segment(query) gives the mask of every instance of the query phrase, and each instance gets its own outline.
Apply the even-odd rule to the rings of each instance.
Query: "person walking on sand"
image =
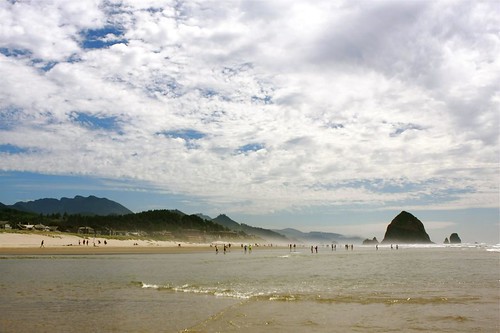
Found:
[[[44,240],[42,240],[41,243],[40,248],[44,248]]]

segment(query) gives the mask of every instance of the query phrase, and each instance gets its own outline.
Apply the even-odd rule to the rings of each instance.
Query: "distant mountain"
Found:
[[[8,207],[7,206],[0,202],[0,209],[4,208]]]
[[[103,216],[110,215],[123,215],[133,213],[130,210],[118,203],[105,198],[100,198],[93,196],[86,197],[80,196],[76,196],[73,198],[61,198],[60,200],[51,198],[47,198],[24,202],[18,202],[8,207],[23,211],[34,212],[40,214],[55,214],[59,213],[90,215],[99,215]]]
[[[241,224],[233,220],[226,215],[222,214],[211,220],[231,230],[236,231],[241,231],[247,234],[257,236],[270,241],[276,241],[289,242],[289,240],[283,235],[272,230],[256,227],[251,226],[241,223]]]
[[[204,220],[211,221],[212,219],[211,217],[201,213],[196,213],[198,214],[193,214],[199,217]]]
[[[287,229],[276,230],[272,230],[279,233],[296,242],[303,243],[359,243],[363,240],[361,237],[353,236],[351,237],[340,234],[335,233],[321,232],[314,231],[306,233],[300,231],[292,228],[285,228]]]
[[[229,229],[236,231],[241,231],[242,229],[241,225],[230,218],[226,215],[224,214],[220,214],[220,215],[213,219],[211,220]]]

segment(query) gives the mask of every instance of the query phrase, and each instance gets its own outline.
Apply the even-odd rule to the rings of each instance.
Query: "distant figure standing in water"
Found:
[[[315,252],[313,250],[313,246],[311,246],[311,253]]]
[[[318,247],[316,244],[315,248],[315,252],[318,253]]]
[[[218,252],[218,247],[219,246],[215,245],[215,250],[217,255],[219,251]]]

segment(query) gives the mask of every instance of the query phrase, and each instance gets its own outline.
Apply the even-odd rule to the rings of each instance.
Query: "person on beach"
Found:
[[[215,245],[215,250],[217,255],[219,251],[218,252],[218,247],[219,246]]]
[[[311,253],[313,253],[313,246],[311,246]]]
[[[315,248],[315,252],[318,253],[318,247],[316,244]]]
[[[41,243],[40,248],[43,248],[44,246],[44,240],[42,240]]]

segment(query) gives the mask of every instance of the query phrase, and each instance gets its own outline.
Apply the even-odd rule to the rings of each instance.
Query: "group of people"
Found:
[[[84,239],[83,241],[78,240],[78,245],[82,245],[82,243],[87,246],[89,245],[89,241],[88,239]],[[100,245],[101,243],[101,241],[99,240],[97,240],[98,243],[97,244]],[[103,240],[105,246],[106,244],[107,246],[107,242],[105,239],[104,242]],[[93,246],[97,246],[95,242],[94,240],[93,245]],[[134,245],[136,245],[135,243]]]
[[[252,246],[251,244],[247,245],[241,244],[241,248],[243,249],[245,254],[248,252],[250,252],[250,254],[252,250]],[[223,252],[225,255],[227,251],[230,251],[231,245],[231,243],[227,244],[223,244]],[[219,247],[216,243],[215,246],[215,251],[217,255],[219,252]],[[212,245],[211,246],[212,248]]]
[[[79,240],[78,243],[78,245],[84,245],[88,246],[89,244],[89,240],[87,239],[82,240],[84,241]],[[44,248],[44,240],[42,240],[40,246],[40,248]],[[107,241],[105,240],[103,241],[104,245],[107,245]],[[93,245],[93,246],[97,246],[97,245],[94,240]],[[101,243],[100,239],[99,241],[98,239],[98,245],[102,244]],[[68,246],[71,246],[73,244],[68,244]],[[137,245],[139,244],[135,244],[133,245]]]
[[[247,245],[241,244],[241,248],[243,249],[245,254],[252,251],[252,244]],[[346,251],[350,251],[349,250],[353,251],[354,249],[354,244],[345,244],[344,247]],[[226,252],[230,250],[231,246],[231,243],[227,244],[229,245],[223,244],[223,253],[226,254]],[[298,245],[294,244],[288,244],[288,245],[290,252],[295,252]],[[315,246],[311,245],[310,249],[311,253],[318,253],[318,245]],[[336,251],[337,249],[337,244],[332,243],[331,246],[331,251]],[[217,255],[219,252],[219,245],[215,244],[215,251]],[[399,249],[398,245],[393,246],[391,243],[391,249]],[[376,246],[376,250],[380,249],[379,248],[378,243]],[[326,245],[327,249],[330,245]],[[211,247],[214,245],[210,245]]]

